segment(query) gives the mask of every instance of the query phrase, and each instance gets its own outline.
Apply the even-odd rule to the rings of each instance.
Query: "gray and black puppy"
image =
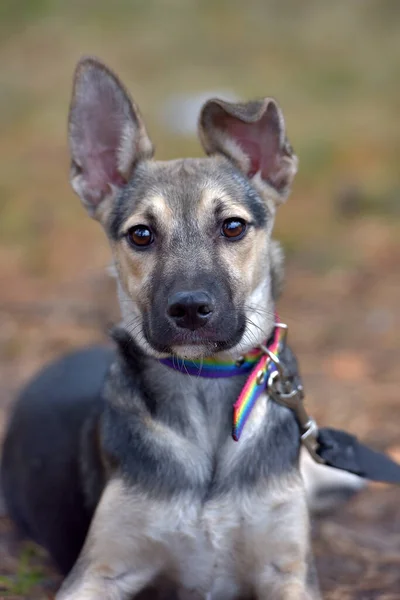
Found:
[[[69,122],[72,185],[91,216],[100,221],[111,244],[123,321],[115,334],[118,351],[96,348],[78,352],[48,367],[21,395],[11,420],[4,447],[2,477],[7,503],[14,519],[25,532],[49,549],[63,573],[69,573],[56,598],[60,600],[128,599],[153,589],[149,597],[163,597],[164,592],[182,600],[283,599],[302,600],[319,598],[318,587],[312,577],[309,526],[305,487],[299,468],[299,431],[292,413],[263,395],[252,411],[239,442],[231,438],[232,408],[249,375],[222,378],[192,377],[159,361],[172,356],[178,362],[212,357],[231,363],[270,338],[274,328],[275,302],[284,270],[279,246],[271,237],[276,209],[287,197],[298,163],[287,140],[282,113],[273,98],[237,105],[214,99],[203,105],[198,128],[207,158],[153,161],[153,148],[139,112],[116,76],[99,61],[87,57],[77,66]]]

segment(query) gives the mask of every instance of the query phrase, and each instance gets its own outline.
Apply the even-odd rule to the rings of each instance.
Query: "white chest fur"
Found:
[[[267,488],[223,496],[201,503],[189,494],[182,495],[171,501],[155,501],[141,492],[129,489],[118,479],[110,483],[99,505],[83,554],[86,561],[99,567],[98,576],[112,578],[122,588],[132,590],[162,575],[172,578],[181,590],[182,598],[189,593],[198,598],[217,600],[230,600],[248,593],[257,586],[276,578],[276,573],[287,572],[304,564],[308,546],[308,521],[302,485],[298,476],[274,481]],[[102,565],[107,565],[106,573],[102,573]]]

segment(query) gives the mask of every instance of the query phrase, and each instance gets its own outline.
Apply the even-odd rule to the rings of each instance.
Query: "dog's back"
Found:
[[[96,447],[91,426],[102,405],[101,387],[113,354],[108,348],[95,347],[68,355],[46,367],[24,390],[16,403],[4,444],[2,462],[2,485],[8,510],[21,531],[48,549],[62,572],[67,573],[72,566],[83,544],[94,508],[90,506],[82,484],[82,473],[89,459],[96,472],[96,457],[89,450]],[[95,472],[90,475],[85,485],[90,486],[90,478],[99,477]]]

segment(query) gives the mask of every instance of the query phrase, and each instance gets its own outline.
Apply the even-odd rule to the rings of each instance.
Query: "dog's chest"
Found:
[[[167,415],[161,411],[152,424],[150,435],[154,444],[163,448],[162,459],[165,464],[175,463],[184,470],[190,487],[196,485],[200,497],[211,497],[221,491],[221,485],[225,490],[233,485],[232,478],[238,483],[242,472],[244,477],[251,461],[253,475],[257,478],[257,470],[262,477],[262,467],[267,457],[260,461],[268,411],[269,401],[266,395],[260,397],[251,412],[240,440],[236,443],[232,437],[232,425],[233,407],[232,394],[227,394],[226,385],[220,380],[186,395],[175,399],[175,408],[171,419],[171,406],[163,404]]]
[[[282,541],[282,527],[277,525],[286,511],[283,525],[287,522],[286,504],[296,507],[292,497],[300,497],[297,472],[294,468],[298,450],[296,424],[288,413],[265,396],[259,398],[250,415],[239,442],[233,441],[231,434],[233,401],[240,389],[227,392],[219,381],[217,385],[189,386],[184,390],[178,388],[168,394],[169,386],[164,389],[164,398],[157,411],[143,421],[131,423],[129,441],[125,456],[130,460],[122,464],[125,472],[121,481],[123,487],[118,514],[111,510],[108,517],[124,523],[114,527],[127,533],[126,555],[136,543],[145,547],[167,573],[171,573],[185,589],[214,590],[210,598],[234,598],[247,593],[248,574],[257,567],[258,556],[274,561],[267,553]],[[134,530],[127,532],[127,523],[133,523]],[[110,510],[117,500],[110,498]],[[119,450],[122,459],[125,445]],[[120,425],[118,440],[122,441]],[[103,500],[107,503],[107,490]]]
[[[251,494],[225,494],[201,504],[196,498],[176,499],[176,505],[165,507],[171,517],[166,528],[163,520],[159,524],[161,546],[165,549],[165,561],[176,574],[177,582],[185,588],[192,589],[214,590],[216,597],[235,598],[241,588],[246,587],[247,573],[256,566],[258,551],[266,559],[265,545],[274,539],[274,514],[278,505],[277,498],[265,490],[261,495]],[[217,595],[215,587],[219,588]]]
[[[285,473],[293,467],[297,459],[299,444],[298,428],[292,414],[263,395],[259,397],[249,416],[239,441],[235,442],[231,436],[233,405],[244,383],[236,378],[213,380],[190,378],[183,379],[181,374],[179,379],[163,380],[158,388],[153,390],[157,400],[153,409],[149,410],[140,406],[127,414],[120,409],[108,408],[103,419],[103,448],[120,466],[125,478],[132,484],[140,487],[155,498],[173,496],[195,490],[198,497],[202,499],[209,498],[238,489],[256,486],[267,478]]]
[[[298,546],[304,544],[307,527],[304,498],[301,492],[301,483],[297,473],[293,473],[255,489],[224,493],[204,501],[192,492],[181,493],[169,499],[154,499],[137,488],[127,488],[125,483],[116,479],[108,486],[102,499],[96,525],[104,538],[104,529],[109,532],[107,550],[112,539],[118,540],[116,547],[117,564],[137,566],[137,562],[148,556],[161,574],[171,579],[180,589],[196,591],[195,597],[230,600],[250,597],[254,578],[258,577],[268,565],[279,565],[279,560],[292,561],[297,558]]]

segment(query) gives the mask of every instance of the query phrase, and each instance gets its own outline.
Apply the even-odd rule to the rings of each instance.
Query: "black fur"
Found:
[[[13,411],[3,449],[1,472],[2,485],[10,514],[23,533],[48,549],[61,571],[66,574],[72,566],[84,541],[94,508],[88,501],[89,495],[83,491],[88,485],[87,480],[84,487],[81,475],[81,444],[83,428],[88,426],[93,415],[102,410],[101,387],[114,353],[108,349],[99,347],[76,352],[61,359],[48,366],[28,385],[19,398]]]

